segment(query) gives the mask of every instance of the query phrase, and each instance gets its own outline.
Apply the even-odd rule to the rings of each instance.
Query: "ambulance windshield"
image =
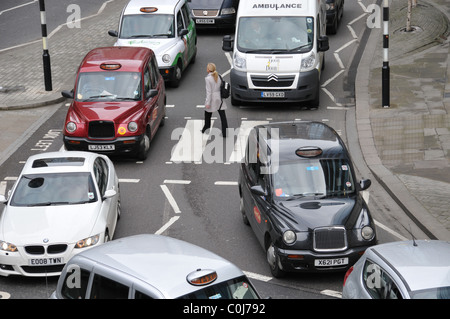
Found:
[[[236,38],[239,51],[244,52],[252,52],[267,51],[279,53],[301,52],[302,53],[310,51],[313,47],[314,31],[314,19],[311,17],[300,17],[289,16],[285,17],[240,17],[238,33]]]

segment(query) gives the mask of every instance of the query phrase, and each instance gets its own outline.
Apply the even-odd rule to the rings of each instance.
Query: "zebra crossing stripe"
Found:
[[[233,152],[231,154],[228,162],[232,163],[241,162],[242,158],[244,157],[247,140],[249,134],[252,128],[257,125],[270,123],[268,122],[270,121],[242,121],[239,130],[239,134],[238,134],[236,143],[235,143]]]

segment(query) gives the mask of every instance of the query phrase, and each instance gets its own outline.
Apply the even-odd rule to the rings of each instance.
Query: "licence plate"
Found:
[[[55,258],[42,258],[30,259],[28,260],[28,264],[31,266],[38,266],[57,265],[64,264],[64,259],[61,257],[57,257]]]
[[[215,22],[215,20],[213,19],[196,19],[196,23],[201,24],[214,24]]]
[[[344,258],[325,259],[316,259],[314,262],[315,266],[318,267],[327,267],[338,266],[347,265],[348,263],[348,258],[346,257]]]
[[[285,92],[261,92],[261,97],[266,98],[284,98],[285,96]]]
[[[91,151],[111,151],[115,150],[115,146],[113,145],[89,145],[88,148]]]

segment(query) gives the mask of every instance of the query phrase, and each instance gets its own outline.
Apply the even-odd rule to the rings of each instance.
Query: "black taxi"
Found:
[[[363,179],[356,183],[353,165],[349,154],[342,140],[333,128],[321,122],[300,121],[273,123],[255,126],[250,132],[247,142],[245,155],[240,166],[239,179],[240,208],[244,223],[249,224],[266,252],[268,262],[273,276],[280,277],[287,272],[310,271],[344,271],[354,264],[369,246],[375,245],[377,241],[374,221],[362,196],[361,191],[367,189],[371,183],[369,179]]]

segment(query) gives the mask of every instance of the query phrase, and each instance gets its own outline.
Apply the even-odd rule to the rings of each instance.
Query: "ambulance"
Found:
[[[238,106],[243,102],[277,103],[290,102],[298,103],[307,101],[306,106],[310,108],[315,108],[319,106],[320,81],[321,73],[324,67],[324,52],[330,48],[326,34],[326,0],[248,0],[240,2],[238,9],[235,34],[234,38],[228,34],[223,37],[223,50],[232,52],[232,67],[230,75],[231,89],[231,103]]]
[[[141,46],[149,48],[153,50],[156,56],[160,72],[165,80],[174,87],[178,87],[184,71],[190,63],[194,63],[197,51],[197,36],[195,27],[195,23],[191,15],[187,0],[167,0],[163,1],[151,0],[131,0],[124,8],[120,17],[118,31],[112,30],[108,31],[109,35],[118,38],[114,46]]]

